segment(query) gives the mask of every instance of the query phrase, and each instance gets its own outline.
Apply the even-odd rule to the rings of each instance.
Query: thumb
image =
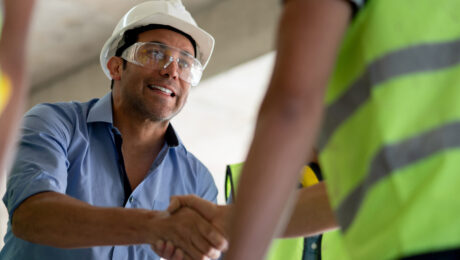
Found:
[[[171,199],[169,207],[168,206],[167,211],[171,214],[172,214],[176,211],[181,208],[182,205],[181,204],[180,199],[174,196]]]
[[[196,211],[206,219],[211,222],[215,216],[217,212],[217,206],[213,203],[206,200],[198,197],[194,195],[186,195],[188,196],[183,196],[180,198],[182,206],[186,206],[195,210]]]

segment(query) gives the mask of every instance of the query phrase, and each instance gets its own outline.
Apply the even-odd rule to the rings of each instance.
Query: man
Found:
[[[428,1],[372,0],[286,0],[278,34],[277,58],[271,83],[260,111],[253,141],[243,171],[239,187],[230,239],[232,244],[225,259],[262,259],[278,225],[297,178],[298,171],[320,132],[320,163],[326,178],[328,195],[342,234],[344,248],[352,259],[460,259],[460,200],[456,192],[459,183],[458,166],[460,150],[460,106],[458,100],[460,93],[460,20],[456,19],[460,4],[457,0]],[[321,132],[319,128],[323,112],[323,99],[326,107],[326,115]],[[310,210],[304,213],[305,219],[319,213]],[[337,67],[329,80],[335,63]],[[316,231],[322,228],[318,222]]]
[[[5,242],[0,258],[7,259],[160,259],[149,246],[159,240],[170,241],[181,246],[180,257],[195,259],[215,258],[219,256],[219,251],[225,248],[226,242],[221,233],[197,213],[189,209],[179,211],[172,215],[162,211],[166,209],[171,195],[194,194],[207,200],[216,201],[217,190],[209,172],[181,143],[169,122],[185,104],[191,85],[197,85],[212,52],[214,39],[199,27],[179,0],[169,1],[157,0],[142,3],[134,7],[122,18],[103,48],[101,54],[101,65],[104,71],[112,80],[113,91],[102,98],[83,103],[40,104],[26,114],[19,152],[13,167],[4,199],[10,216]],[[166,250],[172,246],[167,243]]]
[[[13,152],[12,145],[16,139],[16,134],[29,86],[26,80],[25,74],[26,60],[26,46],[29,27],[35,0],[19,1],[7,0],[1,1],[0,20],[1,35],[0,38],[0,126],[0,165],[0,177],[4,172],[6,168],[8,168],[10,160],[13,156]],[[3,179],[4,178],[0,178],[0,183]]]

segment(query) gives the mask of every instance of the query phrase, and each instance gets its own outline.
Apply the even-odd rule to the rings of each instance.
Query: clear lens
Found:
[[[124,51],[121,57],[130,62],[141,66],[153,69],[163,69],[169,66],[172,62],[176,62],[178,66],[178,72],[179,78],[189,83],[193,86],[196,86],[199,82],[201,78],[203,70],[201,63],[191,55],[183,50],[160,43],[144,42],[137,42]]]

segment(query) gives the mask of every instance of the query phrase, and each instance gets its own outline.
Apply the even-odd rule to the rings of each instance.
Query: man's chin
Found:
[[[171,120],[177,113],[176,114],[170,113],[160,113],[162,114],[154,113],[150,113],[148,117],[151,121],[156,122],[167,122]]]

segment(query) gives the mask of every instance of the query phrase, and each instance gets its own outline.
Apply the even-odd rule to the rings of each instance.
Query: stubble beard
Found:
[[[132,110],[142,118],[146,119],[152,122],[162,122],[169,121],[175,116],[182,110],[183,106],[178,109],[177,111],[173,111],[169,113],[166,115],[161,115],[163,114],[160,110],[155,111],[151,111],[153,110],[148,108],[148,104],[146,104],[146,101],[140,98],[134,97],[130,97],[129,100],[130,106],[134,109]]]

